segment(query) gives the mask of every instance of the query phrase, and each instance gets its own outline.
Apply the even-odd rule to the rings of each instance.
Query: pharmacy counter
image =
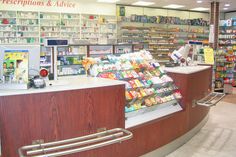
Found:
[[[18,148],[26,145],[30,145],[39,141],[49,142],[67,139],[85,135],[97,132],[98,130],[118,128],[124,128],[125,122],[124,110],[125,98],[125,86],[123,82],[110,80],[107,79],[79,77],[80,78],[68,78],[54,82],[51,81],[52,85],[43,89],[15,90],[0,90],[0,129],[1,137],[2,157],[18,157]],[[108,156],[112,156],[112,152],[108,151],[101,151],[97,150],[96,153],[99,156],[103,156],[104,152]],[[86,153],[84,156],[88,156]]]
[[[124,111],[125,101],[125,86],[123,82],[117,81],[112,81],[104,79],[90,78],[81,78],[77,80],[69,80],[56,82],[53,86],[38,90],[34,89],[19,91],[0,91],[0,125],[2,152],[2,157],[14,157],[18,156],[17,149],[23,146],[31,144],[40,140],[46,142],[56,141],[90,134],[102,129],[125,128],[125,115]],[[211,91],[211,68],[206,67],[200,70],[183,73],[184,69],[180,68],[173,71],[166,70],[168,74],[172,77],[184,97],[181,102],[182,109],[177,112],[128,128],[133,134],[133,138],[124,142],[89,151],[71,155],[66,155],[66,157],[122,157],[137,157],[166,146],[170,143],[175,141],[179,138],[184,136],[204,120],[209,112],[209,108],[196,105],[195,101],[202,98]],[[180,146],[180,142],[176,142],[174,147],[168,147],[163,151],[161,156],[173,151],[173,148]]]

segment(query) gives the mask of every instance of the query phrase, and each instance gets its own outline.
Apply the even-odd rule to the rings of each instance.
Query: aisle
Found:
[[[174,152],[165,157],[236,157],[236,95],[229,95],[222,101],[216,106],[211,108],[209,119],[205,126],[201,130],[198,134],[194,136],[191,140],[181,147]]]

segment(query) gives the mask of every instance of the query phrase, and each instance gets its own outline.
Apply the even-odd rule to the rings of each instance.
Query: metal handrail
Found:
[[[97,133],[84,136],[75,138],[58,141],[32,145],[24,146],[18,149],[19,156],[22,157],[55,157],[67,155],[81,152],[90,150],[117,143],[130,139],[134,136],[133,135],[130,131],[120,128],[116,128],[114,129],[113,129]]]
[[[210,107],[216,105],[220,100],[224,98],[225,94],[223,93],[211,92],[213,93],[208,94],[207,96],[202,99],[198,101],[197,100],[197,105],[205,106]]]

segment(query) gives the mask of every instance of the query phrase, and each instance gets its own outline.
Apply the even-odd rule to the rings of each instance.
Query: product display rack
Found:
[[[89,15],[84,14],[86,15],[81,15],[81,39],[89,40],[90,44],[97,44],[99,40],[99,15],[93,15],[87,14]]]
[[[104,58],[96,58],[95,63],[90,69],[90,74],[93,76],[117,80],[121,80],[126,82],[126,93],[125,91],[126,99],[126,105],[125,110],[127,123],[135,117],[138,116],[148,114],[159,109],[167,108],[171,108],[176,105],[180,107],[178,101],[182,97],[178,89],[174,84],[173,80],[161,69],[159,63],[153,59],[151,54],[147,51],[143,51],[127,54],[122,55],[118,57],[114,56],[108,56]]]
[[[220,28],[219,43],[219,47],[222,48],[229,50],[233,50],[235,55],[236,55],[236,26],[221,26]]]
[[[39,25],[38,12],[29,12],[17,11],[17,43],[20,44],[35,44],[39,43]]]
[[[168,54],[172,52],[179,47],[191,40],[203,41],[204,44],[208,44],[208,36],[209,32],[208,23],[201,19],[202,23],[188,23],[175,23],[168,21],[158,21],[157,19],[150,21],[149,17],[145,16],[132,15],[131,17],[121,17],[119,24],[119,29],[118,34],[119,38],[118,43],[134,43],[147,42],[149,45],[149,50],[158,60],[163,61],[169,61]],[[164,18],[169,18],[167,17],[161,17]],[[195,19],[196,21],[199,19]],[[146,20],[141,19],[147,19]]]
[[[0,11],[0,44],[38,44],[39,42],[39,25],[38,12],[34,12],[14,11]]]
[[[72,39],[73,42],[73,39],[80,39],[80,16],[79,14],[75,14],[61,13],[61,38],[70,39]]]
[[[224,89],[224,85],[227,84],[232,84],[236,80],[235,75],[235,65],[236,57],[234,54],[230,53],[226,50],[218,50],[215,55],[215,64],[214,68],[215,78],[215,91],[223,91]]]
[[[63,76],[80,75],[85,75],[85,70],[82,65],[82,61],[87,55],[87,47],[85,46],[70,46],[68,47],[59,47],[57,51],[58,51],[58,55],[57,57],[58,63],[57,61],[58,69],[58,76]]]
[[[60,24],[61,23],[60,18],[60,14],[56,13],[52,13],[42,12],[40,14],[40,37],[41,37],[40,41],[42,44],[44,40],[42,39],[47,38],[59,38],[61,37],[60,32],[61,31]]]
[[[87,46],[73,45],[75,46],[59,47],[58,46],[57,53],[57,72],[58,76],[65,76],[80,75],[84,75],[85,73],[85,71],[82,65],[82,61],[87,55]],[[51,73],[53,69],[52,63],[53,58],[52,51],[53,51],[51,47],[43,47],[42,45],[41,49],[40,58],[40,68],[46,68]]]
[[[106,15],[102,16],[102,14],[99,18],[100,32],[99,44],[116,44],[117,42],[117,20],[116,16],[104,16]]]

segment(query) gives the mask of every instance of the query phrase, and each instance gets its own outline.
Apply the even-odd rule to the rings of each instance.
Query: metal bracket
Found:
[[[114,129],[108,130],[97,133],[84,136],[65,140],[52,142],[36,144],[25,146],[22,147],[18,149],[19,156],[22,157],[55,157],[67,155],[81,152],[91,150],[102,147],[117,143],[121,143],[123,141],[131,139],[133,135],[130,131],[120,128],[116,128]],[[39,142],[39,140],[36,141]]]
[[[192,108],[196,107],[197,105],[197,100],[195,98],[192,102]]]

